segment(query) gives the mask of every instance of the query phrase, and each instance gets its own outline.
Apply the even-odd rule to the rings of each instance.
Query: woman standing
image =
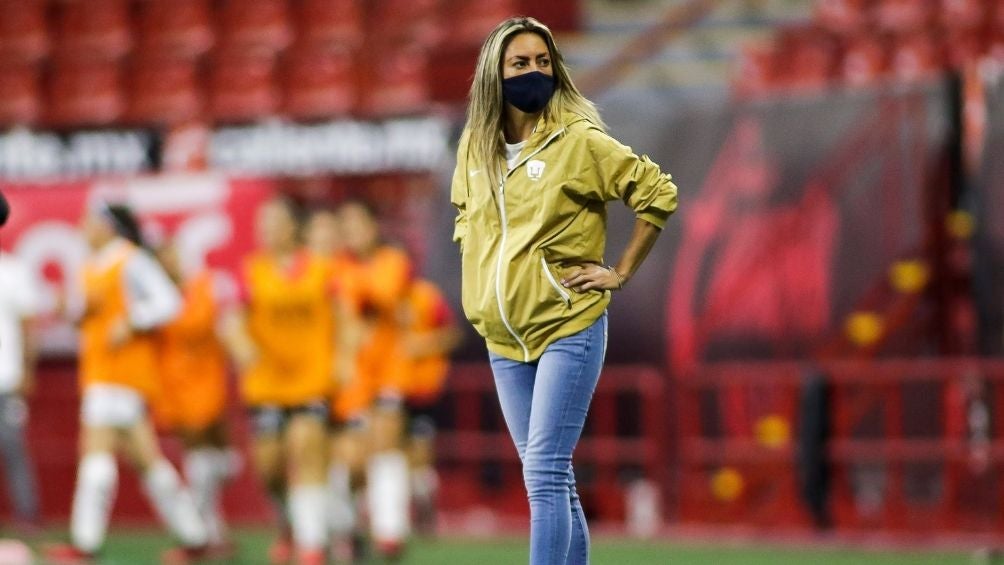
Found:
[[[465,314],[486,341],[502,411],[523,464],[523,473],[531,510],[530,562],[534,565],[588,564],[589,534],[576,491],[571,455],[580,435],[605,354],[607,325],[606,310],[612,291],[621,289],[638,269],[676,205],[676,187],[657,165],[608,136],[595,107],[575,87],[548,28],[533,18],[504,20],[488,37],[480,52],[450,197],[458,212],[454,236],[462,251],[463,303]],[[606,201],[623,200],[637,215],[632,238],[615,267],[604,263]]]

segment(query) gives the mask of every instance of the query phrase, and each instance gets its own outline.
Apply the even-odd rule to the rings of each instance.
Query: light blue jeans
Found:
[[[589,534],[585,516],[575,488],[572,454],[581,434],[604,360],[607,338],[607,314],[605,313],[586,330],[552,343],[537,361],[525,363],[489,354],[500,403],[506,423],[523,465],[523,475],[531,511],[530,565],[585,565],[589,563]]]

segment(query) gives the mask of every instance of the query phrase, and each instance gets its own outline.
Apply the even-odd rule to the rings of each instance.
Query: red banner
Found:
[[[49,353],[74,351],[75,337],[71,327],[51,314],[65,290],[73,291],[74,285],[65,285],[66,280],[72,280],[89,251],[77,227],[80,217],[90,203],[98,199],[129,204],[142,220],[144,231],[160,238],[172,238],[178,247],[185,268],[194,270],[208,266],[219,270],[222,280],[234,282],[233,274],[241,259],[253,246],[253,216],[258,204],[270,195],[274,188],[272,181],[252,179],[232,179],[218,174],[144,177],[116,180],[86,180],[53,184],[3,185],[3,191],[10,202],[12,211],[10,220],[0,236],[3,251],[15,253],[38,277],[44,311],[50,313],[43,321],[42,349]]]

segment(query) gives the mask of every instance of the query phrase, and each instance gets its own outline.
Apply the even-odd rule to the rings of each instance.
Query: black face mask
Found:
[[[534,114],[544,109],[552,96],[554,91],[554,78],[539,71],[535,71],[504,79],[502,83],[504,100],[523,112]]]

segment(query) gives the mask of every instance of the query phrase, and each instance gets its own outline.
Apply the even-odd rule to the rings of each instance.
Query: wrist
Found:
[[[616,277],[618,281],[618,285],[617,290],[622,289],[627,281],[627,277],[622,274],[614,267],[610,265],[604,267]]]

